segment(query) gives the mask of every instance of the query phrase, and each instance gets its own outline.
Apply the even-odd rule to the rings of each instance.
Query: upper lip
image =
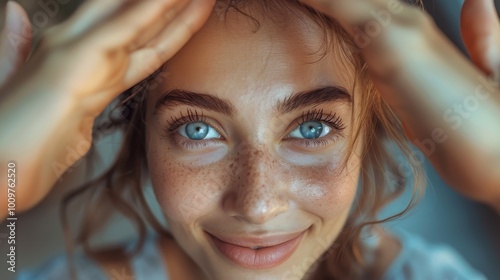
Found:
[[[236,234],[232,236],[211,233],[207,232],[209,234],[218,239],[227,243],[230,243],[242,247],[254,248],[259,247],[266,247],[275,246],[284,243],[293,239],[297,237],[302,234],[305,230],[301,231],[283,234],[272,234],[250,235],[242,233],[243,234]]]

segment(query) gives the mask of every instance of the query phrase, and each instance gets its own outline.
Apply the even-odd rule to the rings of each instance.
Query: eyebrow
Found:
[[[213,111],[226,115],[230,117],[235,117],[237,110],[233,104],[226,100],[204,93],[199,93],[178,89],[173,89],[162,94],[160,98],[156,102],[153,114],[155,114],[161,109],[171,109],[177,106],[185,105]],[[282,100],[278,101],[275,107],[275,112],[280,116],[290,112],[320,104],[335,102],[341,102],[351,104],[352,100],[351,96],[345,88],[333,86],[329,86],[312,90],[299,92],[291,95]]]
[[[345,102],[350,104],[352,101],[351,96],[346,89],[340,87],[330,86],[309,91],[305,91],[297,93],[287,97],[283,100],[278,102],[276,109],[276,113],[282,115],[290,112],[309,107],[325,103],[338,102]]]
[[[236,109],[230,102],[225,100],[208,94],[191,92],[186,90],[174,89],[162,94],[160,98],[157,100],[153,115],[160,109],[170,109],[182,105],[186,105],[196,107],[213,111],[227,115],[231,117],[234,117],[236,113]]]

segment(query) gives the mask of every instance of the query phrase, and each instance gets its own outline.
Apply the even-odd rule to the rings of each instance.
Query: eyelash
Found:
[[[328,113],[324,113],[323,109],[320,110],[316,109],[311,109],[301,116],[299,121],[296,125],[300,126],[304,123],[314,121],[318,122],[325,123],[333,129],[329,134],[320,138],[314,139],[303,139],[287,138],[286,141],[299,141],[303,143],[301,146],[308,148],[320,148],[328,145],[336,141],[338,136],[343,137],[343,132],[346,127],[341,117],[336,114],[332,112]]]
[[[301,119],[299,125],[302,125],[303,123],[313,121],[324,122],[328,124],[338,131],[342,131],[346,128],[342,121],[342,119],[334,113],[324,114],[324,110],[312,109],[300,117]]]
[[[303,139],[287,138],[286,141],[299,141],[305,143],[301,145],[307,148],[318,148],[326,146],[332,142],[337,140],[337,136],[343,137],[342,131],[346,128],[341,118],[334,113],[324,113],[325,110],[311,109],[299,118],[299,120],[296,125],[300,126],[304,123],[314,121],[324,123],[331,127],[333,131],[323,137],[315,139]],[[188,109],[186,115],[181,113],[181,117],[177,118],[172,118],[168,121],[164,129],[165,133],[168,135],[174,134],[182,125],[195,122],[201,122],[211,126],[209,120],[202,113],[198,113],[198,111]],[[175,141],[182,146],[188,149],[201,149],[205,147],[209,147],[212,142],[218,142],[222,139],[192,140],[187,140]],[[332,134],[334,136],[328,136]]]
[[[167,122],[166,131],[170,133],[174,132],[175,131],[181,126],[188,123],[195,122],[200,122],[207,123],[207,119],[203,114],[203,113],[199,114],[198,111],[194,110],[194,112],[188,108],[186,116],[181,113],[181,117],[180,117],[176,119],[172,117],[169,122],[168,120]]]
[[[194,122],[202,122],[210,125],[211,122],[201,113],[196,110],[187,109],[187,115],[180,114],[182,115],[178,118],[171,117],[164,129],[165,135],[174,135],[175,142],[181,146],[189,150],[193,150],[202,149],[206,147],[210,147],[212,143],[213,144],[218,143],[220,139],[196,140],[184,139],[178,140],[175,138],[183,138],[185,137],[175,135],[175,133],[182,125]]]

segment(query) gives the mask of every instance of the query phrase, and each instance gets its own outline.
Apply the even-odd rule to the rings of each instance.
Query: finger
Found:
[[[495,9],[494,0],[466,0],[463,6],[461,16],[461,32],[463,41],[472,60],[485,74],[493,76],[496,81],[500,81],[500,23]]]
[[[299,0],[302,2],[330,17],[340,24],[346,32],[350,34],[359,51],[368,52],[373,54],[369,56],[380,61],[380,57],[377,58],[377,53],[391,53],[389,47],[394,45],[400,33],[420,35],[427,21],[421,19],[427,19],[424,13],[419,9],[400,0]],[[412,36],[416,39],[420,36]]]
[[[63,33],[62,39],[81,37],[86,33],[98,29],[103,29],[108,26],[107,30],[111,34],[106,34],[105,37],[109,42],[112,36],[119,36],[123,34],[116,31],[121,30],[126,32],[134,28],[134,22],[139,21],[144,21],[144,18],[152,18],[151,10],[162,11],[157,9],[158,5],[171,5],[171,9],[165,13],[165,19],[174,16],[175,12],[182,9],[190,0],[110,0],[106,1],[94,0],[87,0],[75,13],[72,17],[65,22],[58,33]],[[145,31],[138,40],[133,40],[135,45],[140,45],[141,42],[159,32],[162,22],[157,22],[157,24],[150,26],[152,28],[145,29]],[[145,3],[149,8],[153,7],[153,9],[144,9]],[[130,21],[129,17],[134,19],[137,21]],[[142,5],[142,9],[137,7]],[[101,34],[107,31],[100,32]],[[114,28],[116,30],[109,30]]]
[[[96,30],[92,37],[94,40],[90,43],[95,46],[100,46],[110,49],[118,48],[122,49],[126,48],[131,52],[150,40],[168,24],[179,12],[186,3],[190,2],[190,0],[142,0],[140,1],[133,1],[134,5],[129,6],[121,12],[116,15],[104,25]]]
[[[337,21],[349,32],[351,32],[353,27],[361,26],[368,21],[373,19],[371,12],[374,11],[378,11],[383,8],[387,8],[388,1],[384,0],[300,0],[300,1],[325,14],[333,18]]]
[[[166,29],[175,18],[179,16],[184,9],[192,2],[191,0],[185,1],[187,0],[181,0],[183,1],[178,1],[162,15],[160,15],[160,19],[153,24],[149,26],[142,32],[140,34],[129,47],[132,50],[136,50],[139,48],[144,46]]]
[[[134,52],[130,56],[130,62],[126,71],[124,81],[120,89],[113,88],[98,95],[99,100],[95,100],[99,104],[107,104],[123,91],[135,85],[156,71],[169,59],[175,55],[204,24],[208,18],[213,8],[216,0],[193,0],[190,3],[159,35],[142,48]]]
[[[205,23],[214,7],[215,0],[193,0],[158,36],[151,41],[142,49],[131,55],[131,66],[126,76],[126,81],[132,85],[140,81],[141,77],[146,76],[152,73],[162,66],[165,62],[176,54]]]
[[[95,26],[97,26],[112,15],[118,11],[122,7],[132,1],[116,0],[108,0],[104,1],[92,0],[86,0],[68,20],[62,24],[67,27],[64,31],[67,35],[72,34],[70,35],[75,37],[82,36],[82,34],[91,29]]]
[[[163,60],[169,59],[183,46],[184,46],[191,37],[202,28],[213,10],[216,0],[193,0],[163,31],[160,35],[153,39],[147,46],[156,49]]]
[[[16,71],[20,69],[26,60],[30,52],[32,44],[31,33],[31,25],[28,16],[23,7],[13,1],[7,1],[6,18],[5,24],[0,36],[0,57],[2,58],[0,61],[0,85],[5,83]],[[31,36],[24,36],[28,33]]]

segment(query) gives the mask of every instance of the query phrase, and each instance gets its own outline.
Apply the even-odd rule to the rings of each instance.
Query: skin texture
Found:
[[[228,55],[232,49],[215,51],[219,46],[203,49],[207,57],[203,60],[201,50],[194,56],[184,49],[184,58],[175,59],[165,67],[172,75],[172,83],[165,87],[190,89],[196,91],[203,91],[223,97],[235,104],[240,114],[232,122],[227,118],[212,114],[211,118],[216,119],[220,125],[221,132],[226,132],[225,144],[219,145],[202,156],[198,153],[181,152],[171,141],[166,144],[166,137],[160,139],[163,123],[168,117],[163,112],[163,117],[148,115],[151,125],[148,129],[148,140],[152,146],[148,151],[150,164],[154,177],[156,192],[173,227],[174,234],[183,250],[192,255],[202,252],[195,263],[201,264],[207,259],[212,260],[210,250],[200,233],[201,229],[217,230],[230,232],[236,228],[249,232],[253,230],[291,230],[291,228],[280,228],[291,220],[292,212],[294,216],[293,225],[312,225],[307,238],[313,238],[319,232],[329,232],[326,242],[316,242],[314,247],[320,251],[327,248],[323,245],[333,240],[344,219],[356,185],[354,181],[357,163],[353,160],[351,167],[343,173],[337,172],[338,156],[329,161],[319,157],[317,153],[301,153],[302,162],[298,161],[297,153],[282,149],[284,145],[279,145],[286,126],[294,117],[290,116],[274,122],[269,109],[274,100],[270,100],[269,96],[284,98],[284,91],[288,88],[290,92],[332,84],[350,85],[348,71],[342,77],[336,63],[329,65],[319,63],[312,66],[305,61],[312,62],[300,46],[310,46],[314,51],[317,42],[301,42],[300,35],[312,31],[294,25],[290,30],[279,30],[279,32],[267,32],[260,31],[259,35],[267,34],[268,36],[260,40],[262,44],[248,44],[249,41],[234,45],[237,50],[245,53],[245,57]],[[384,84],[384,81],[379,81],[378,87],[385,93],[384,97],[386,101],[390,101],[393,96],[410,96],[418,101],[426,101],[417,106],[422,112],[434,112],[440,119],[444,110],[449,108],[454,104],[434,102],[433,97],[441,97],[443,92],[454,94],[460,98],[465,97],[464,92],[472,92],[478,81],[471,78],[480,76],[478,71],[444,40],[442,35],[435,32],[434,26],[427,21],[423,21],[420,13],[408,9],[393,20],[390,28],[386,29],[388,36],[379,36],[376,41],[384,43],[382,48],[368,48],[363,52],[375,76],[382,77],[392,69],[392,73],[400,73],[400,79],[390,81],[409,82],[414,81],[414,88],[406,92],[397,91],[397,84]],[[54,52],[64,41],[74,41],[67,34],[82,34],[71,26],[91,26],[96,23],[87,17],[97,15],[90,9],[83,9],[72,21],[50,33],[47,48],[52,56],[45,56],[43,52],[37,57],[52,57],[48,61],[66,61],[68,66],[79,65],[78,61],[53,58],[55,53],[65,58],[82,58],[87,67],[90,60],[95,62],[94,67],[84,68],[85,72],[96,74],[94,70],[111,69],[113,74],[122,74],[128,79],[106,79],[107,75],[98,75],[103,83],[87,93],[98,98],[85,98],[85,103],[94,105],[86,107],[93,109],[91,115],[96,115],[115,95],[144,77],[146,72],[154,70],[154,65],[161,65],[156,56],[157,52],[151,52],[150,46],[157,47],[162,54],[172,55],[188,38],[192,31],[177,36],[179,43],[173,45],[172,49],[165,51],[165,46],[172,44],[169,35],[173,34],[172,30],[180,30],[173,27],[163,29],[159,27],[151,28],[148,23],[159,22],[150,18],[141,17],[149,22],[134,22],[140,18],[131,13],[124,13],[124,18],[114,17],[114,24],[105,25],[98,34],[85,44],[80,41],[72,52]],[[38,116],[46,116],[44,107],[35,102],[33,108],[21,99],[31,94],[44,92],[45,102],[61,108],[72,108],[66,104],[56,103],[56,92],[65,97],[69,89],[54,88],[52,84],[48,85],[41,78],[46,76],[48,72],[43,70],[51,69],[51,75],[68,79],[65,84],[72,84],[71,89],[82,88],[81,80],[88,86],[89,81],[98,81],[94,79],[86,78],[79,72],[68,72],[45,62],[44,67],[33,67],[29,65],[24,69],[39,69],[36,73],[23,71],[17,74],[9,90],[15,98],[0,103],[5,106],[0,110],[13,119],[18,120],[17,127],[42,127],[51,138],[35,133],[28,135],[23,132],[25,141],[36,139],[38,143],[50,143],[52,154],[42,154],[48,145],[30,145],[34,143],[15,141],[16,147],[1,145],[13,155],[27,154],[26,163],[22,162],[24,166],[36,167],[45,166],[39,163],[59,159],[54,155],[67,154],[58,150],[72,145],[79,139],[66,139],[67,135],[81,135],[81,131],[74,132],[84,124],[84,134],[90,134],[92,119],[82,121],[84,113],[76,114],[70,109],[72,118],[67,115],[51,116],[55,119],[33,118],[23,112],[35,112],[40,109],[44,112]],[[445,148],[429,156],[443,177],[455,180],[449,180],[456,189],[472,198],[498,206],[499,199],[498,190],[498,137],[497,131],[490,129],[496,125],[483,125],[489,121],[494,122],[498,119],[499,95],[497,90],[492,90],[491,102],[481,110],[484,115],[478,115],[462,126],[462,129],[451,135],[453,140],[448,142]],[[498,49],[499,20],[491,13],[491,0],[467,0],[462,17],[462,27],[464,40],[474,62],[486,74],[498,78],[498,57],[492,50]],[[127,45],[129,52],[145,43],[146,51],[129,59],[140,64],[149,61],[153,63],[151,67],[130,67],[131,72],[114,70],[124,68],[114,66],[102,67],[104,62],[108,63],[112,61],[100,59],[89,59],[88,55],[97,53],[88,51],[88,46],[95,50],[117,42]],[[358,13],[358,8],[371,5],[376,1],[365,1],[363,5],[355,4],[357,9],[352,9],[357,15],[346,12],[348,5],[343,8],[332,5],[342,1],[310,1],[303,1],[310,4],[323,2],[322,6],[318,5],[319,9],[339,20],[347,29],[358,22],[357,17],[366,18],[370,9],[378,6],[370,6],[362,13]],[[34,172],[27,172],[33,180],[46,182],[42,188],[26,188],[24,193],[28,193],[32,201],[18,200],[19,211],[26,210],[44,197],[56,178],[46,179],[48,175],[53,175],[53,170],[43,170],[38,173]],[[408,115],[401,113],[401,118],[406,121],[409,136],[414,140],[421,140],[432,134],[429,130],[443,124],[435,120],[427,122],[421,131],[411,131],[413,127],[417,127],[423,120],[418,113],[407,111]],[[5,35],[3,37],[1,53],[9,57],[9,61],[0,66],[6,73],[13,74],[26,58],[28,45],[14,46],[18,48],[17,57],[11,57],[8,53],[12,53],[11,45],[5,44]],[[126,23],[129,27],[132,22],[137,23],[136,28],[145,24],[152,33],[164,31],[147,44],[144,37],[155,37],[151,33],[131,32],[141,38],[132,38],[126,34],[113,32],[116,27],[121,31],[130,30],[121,28]],[[227,267],[216,257],[199,270],[192,273],[203,273],[212,277]],[[189,61],[208,61],[212,63],[215,57],[221,66],[218,70],[202,71],[205,64],[193,70]],[[424,59],[418,64],[404,58],[412,58],[415,51],[406,45],[415,41],[420,42],[419,49]],[[204,40],[197,41],[210,46],[209,41],[220,43],[223,36],[216,36],[218,32],[214,32]],[[337,149],[331,148],[327,154],[331,156],[341,154],[340,149],[343,143],[342,139],[336,142]],[[157,15],[163,15],[163,11],[157,9],[158,7],[147,4],[139,4],[143,7],[137,10],[143,12],[145,8],[155,10]],[[349,125],[348,112],[341,112],[349,109],[332,107]],[[182,27],[186,27],[186,13],[172,21]],[[239,29],[233,26],[231,35],[249,35],[258,36]],[[489,143],[482,143],[475,137],[486,134],[483,132],[491,132],[492,137],[484,137]],[[118,86],[108,92],[110,86],[105,82],[119,80]],[[445,81],[446,85],[435,82],[429,82],[429,75]],[[116,35],[121,34],[125,40],[109,40],[111,34]],[[391,55],[392,60],[380,55],[380,50],[384,50]],[[303,262],[296,265],[303,270],[307,265],[303,258],[299,260]],[[256,68],[244,73],[240,70],[247,68],[249,63]],[[394,105],[396,111],[404,112],[404,108],[397,109],[398,102],[387,102]],[[7,24],[6,26],[15,32],[19,25]],[[205,159],[196,161],[196,166],[185,163],[193,159]],[[15,7],[18,17],[26,17],[19,9]],[[104,12],[103,3],[98,3],[97,10]],[[301,250],[300,255],[313,257],[319,253],[304,254]],[[200,241],[189,246],[185,243],[193,240]],[[135,73],[138,69],[146,71],[143,75]],[[20,89],[13,86],[17,84],[27,85]],[[27,152],[26,147],[32,147],[34,153]],[[231,56],[231,61],[223,60],[224,56]],[[452,155],[466,155],[461,158],[453,158]],[[328,204],[336,206],[323,211]],[[198,7],[200,3],[191,3],[191,7]],[[388,64],[383,62],[392,62],[392,67],[386,68]],[[176,155],[176,161],[166,161]],[[197,184],[197,189],[185,187]],[[43,190],[34,195],[33,189]],[[449,79],[462,83],[448,83]],[[116,59],[117,64],[127,60]],[[335,191],[329,193],[327,185]],[[291,265],[298,257],[286,264]],[[271,183],[278,187],[270,189]],[[69,67],[81,71],[80,67]],[[232,95],[236,92],[239,94],[237,98]],[[102,40],[106,45],[97,44]],[[52,73],[52,68],[60,72]],[[344,133],[349,134],[349,126]],[[179,200],[187,203],[179,205]],[[398,40],[385,40],[392,37]],[[355,3],[350,0],[343,3]],[[202,26],[200,20],[196,26]],[[400,27],[409,27],[408,31]],[[330,80],[324,78],[327,73]],[[99,97],[98,93],[107,93]],[[14,135],[14,133],[5,133],[5,135]],[[441,163],[436,159],[445,159]],[[329,177],[320,177],[327,173]],[[182,72],[184,80],[179,77]],[[67,77],[78,77],[75,80]],[[200,88],[192,88],[195,84]],[[286,38],[279,35],[287,34]],[[421,71],[422,65],[427,66]],[[86,54],[80,56],[74,53]],[[14,116],[14,111],[20,113]],[[0,131],[7,131],[3,127]],[[476,139],[467,139],[472,136]],[[26,184],[27,187],[35,184]],[[380,0],[379,3],[388,2]],[[238,36],[231,39],[237,40]],[[6,108],[12,111],[2,110]],[[2,152],[3,156],[8,152]],[[6,156],[10,159],[14,156]],[[269,86],[271,83],[275,88]],[[6,214],[0,213],[2,217]],[[51,130],[48,127],[57,129]],[[31,60],[36,62],[41,60]],[[391,96],[391,92],[396,94]]]
[[[329,54],[322,59],[316,52],[320,48],[323,38],[309,34],[321,34],[310,20],[288,22],[282,26],[262,20],[260,29],[254,33],[255,27],[249,19],[239,13],[229,13],[224,21],[218,21],[215,12],[205,26],[164,68],[169,78],[162,91],[148,96],[147,107],[147,158],[155,193],[166,217],[171,231],[179,245],[199,267],[199,279],[277,279],[291,273],[301,277],[320,254],[327,250],[342,228],[355,196],[359,167],[359,160],[354,153],[344,170],[340,164],[352,130],[351,107],[349,103],[335,101],[313,106],[327,113],[334,112],[342,119],[345,126],[341,136],[334,129],[325,138],[336,139],[322,148],[305,149],[303,136],[294,134],[295,141],[284,141],[300,124],[300,118],[310,107],[278,117],[274,110],[275,103],[294,93],[329,86],[340,86],[349,89],[353,82],[353,73],[339,66],[339,58]],[[242,268],[224,259],[210,244],[204,234],[204,230],[219,234],[248,236],[262,234],[272,235],[302,231],[308,229],[297,251],[280,266],[265,270],[251,270]],[[156,102],[164,92],[179,89],[216,96],[232,103],[236,110],[233,118],[208,110],[183,105],[167,109],[154,110]],[[180,145],[179,141],[196,142],[179,135],[178,130],[172,135],[164,131],[170,120],[186,115],[188,109],[202,111],[208,123],[224,138],[217,140],[202,140],[199,148],[190,150]]]
[[[0,138],[0,161],[4,163],[13,159],[20,165],[24,166],[19,175],[25,178],[17,183],[17,211],[25,212],[42,200],[63,173],[85,155],[91,143],[91,131],[94,119],[116,95],[143,79],[176,52],[202,24],[215,0],[167,0],[162,1],[89,1],[69,20],[44,34],[44,42],[24,65],[31,46],[29,19],[21,7],[13,2],[9,4],[8,20],[0,35],[0,72],[5,79],[0,79],[0,119],[15,119],[17,123],[5,122],[0,124],[0,130],[4,132]],[[463,39],[475,66],[456,50],[435,27],[424,13],[407,7],[391,16],[391,22],[363,53],[373,75],[379,78],[376,84],[386,102],[391,105],[403,122],[408,136],[424,153],[449,185],[466,196],[495,207],[500,212],[499,170],[500,166],[499,131],[492,129],[500,116],[500,95],[497,88],[500,70],[500,60],[497,51],[500,44],[500,24],[492,8],[493,0],[466,0],[464,4],[461,22]],[[359,23],[373,20],[372,10],[384,11],[393,0],[364,1],[360,3],[344,0],[302,0],[336,19],[350,32]],[[470,117],[469,112],[464,112],[464,104],[478,88],[488,93],[488,102],[482,103],[480,112]],[[445,143],[429,148],[428,142],[437,128],[442,128],[448,137]],[[7,166],[3,163],[0,167],[0,199],[6,199]],[[22,39],[20,44],[11,44],[12,33]],[[58,110],[47,114],[47,105],[67,110]],[[19,134],[25,136],[14,141],[7,136]],[[128,6],[115,15],[116,5]],[[159,17],[139,17],[135,14],[153,14]],[[0,213],[2,219],[8,215],[5,208]],[[39,130],[24,130],[25,127],[44,128]],[[29,102],[35,98],[44,102]],[[486,74],[495,80],[487,81]],[[439,130],[437,135],[443,135],[443,130]],[[461,83],[449,83],[450,79]],[[57,78],[58,83],[50,82]]]

